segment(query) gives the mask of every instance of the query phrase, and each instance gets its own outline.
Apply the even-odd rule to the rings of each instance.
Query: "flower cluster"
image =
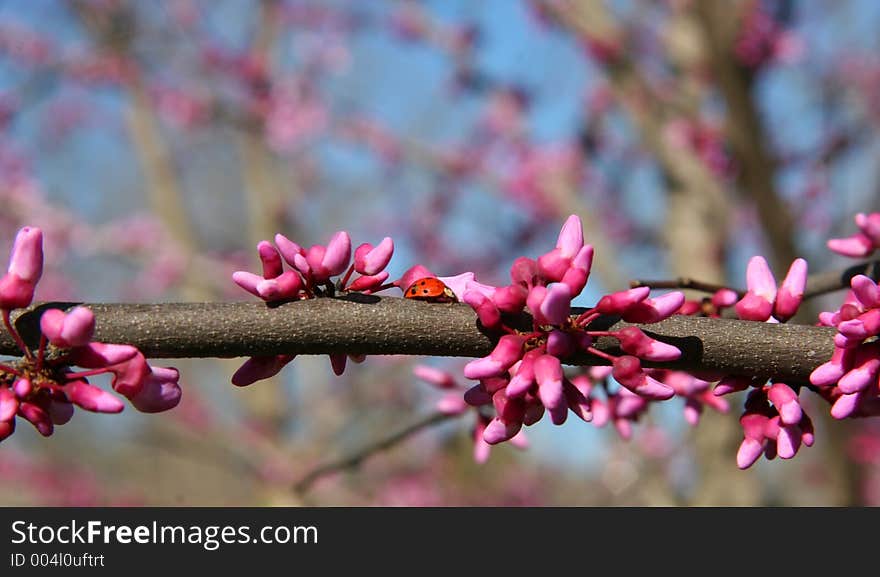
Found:
[[[813,427],[809,417],[802,409],[799,402],[799,387],[792,387],[780,381],[730,375],[722,378],[713,388],[713,395],[717,397],[752,388],[746,399],[744,411],[740,419],[744,437],[737,454],[737,465],[743,469],[752,466],[762,454],[768,459],[779,457],[789,459],[795,456],[801,445],[811,446],[813,442]],[[794,316],[803,300],[807,277],[807,262],[799,258],[792,263],[781,285],[777,288],[776,280],[765,259],[760,256],[754,256],[749,261],[746,272],[747,292],[733,307],[739,319],[761,322],[786,322]]]
[[[443,397],[434,405],[437,411],[450,416],[462,415],[472,407],[468,404],[462,394],[467,388],[460,385],[450,372],[425,365],[416,365],[413,370],[416,377],[423,381],[444,392]],[[473,456],[476,463],[483,464],[488,460],[491,452],[491,447],[483,438],[483,433],[491,421],[491,415],[476,406],[476,421],[472,430],[473,448]],[[510,439],[511,443],[518,448],[525,449],[529,446],[524,432],[520,431]]]
[[[849,237],[828,240],[827,245],[829,249],[839,254],[850,257],[859,258],[867,257],[880,247],[880,211],[871,214],[857,213],[854,220],[860,231]]]
[[[112,389],[127,398],[136,409],[148,413],[164,411],[177,406],[181,396],[178,371],[173,368],[151,367],[138,349],[129,345],[109,344],[92,341],[95,325],[94,315],[87,307],[79,306],[67,312],[56,309],[45,310],[40,319],[41,341],[36,353],[29,348],[11,321],[11,310],[31,305],[36,286],[42,274],[43,258],[41,229],[33,227],[23,227],[16,236],[7,273],[0,280],[0,309],[5,327],[24,354],[24,358],[0,365],[0,441],[9,436],[15,431],[15,416],[28,420],[43,436],[52,435],[55,425],[63,425],[72,417],[75,405],[89,411],[107,413],[119,413],[125,406],[115,395],[89,383],[88,377],[104,373],[112,374]],[[75,372],[74,365],[88,370]]]
[[[831,415],[838,419],[880,415],[880,342],[877,337],[880,333],[880,288],[876,282],[864,275],[857,275],[851,279],[851,289],[843,305],[837,311],[819,313],[820,325],[836,327],[837,333],[834,338],[834,351],[831,359],[814,370],[810,376],[810,382],[817,387],[820,395],[832,404]]]
[[[779,22],[770,11],[762,0],[751,0],[744,4],[742,21],[734,42],[733,51],[735,57],[741,65],[751,70],[755,70],[775,61],[791,61],[803,52],[802,42],[794,33],[784,27],[783,23]]]
[[[305,249],[281,234],[275,236],[275,244],[265,241],[260,242],[257,248],[262,267],[262,275],[237,270],[232,276],[234,282],[247,291],[269,303],[280,303],[352,292],[371,294],[395,285],[386,284],[389,274],[385,269],[392,256],[394,248],[392,238],[386,237],[376,246],[364,242],[355,249],[353,263],[350,236],[346,231],[336,233],[326,245],[315,245]],[[245,386],[276,375],[284,366],[294,359],[295,355],[252,356],[233,374],[232,383],[238,386]],[[341,375],[349,358],[359,363],[364,357],[342,354],[329,355],[334,374]],[[331,277],[343,275],[334,282]],[[285,269],[284,262],[291,268]]]
[[[563,226],[554,249],[535,260],[523,257],[516,260],[511,269],[511,284],[501,287],[488,286],[472,281],[465,284],[462,299],[474,309],[484,327],[505,332],[490,355],[470,362],[464,368],[464,377],[480,381],[465,396],[466,402],[474,406],[494,405],[495,415],[483,432],[483,439],[491,445],[513,438],[523,426],[538,422],[546,411],[555,425],[565,423],[569,410],[585,421],[593,420],[588,381],[568,379],[563,372],[562,360],[578,352],[594,355],[598,361],[610,363],[613,377],[634,395],[647,400],[666,400],[676,392],[644,371],[640,361],[670,361],[681,356],[677,348],[651,338],[635,326],[609,331],[590,330],[589,324],[602,315],[619,315],[624,321],[636,323],[658,322],[674,314],[684,303],[684,294],[675,292],[651,299],[647,287],[606,295],[592,308],[573,318],[570,303],[583,289],[588,279],[593,257],[593,247],[584,243],[582,225],[578,216],[572,215]],[[528,310],[533,320],[532,331],[522,332],[504,324],[502,314],[516,314]],[[603,336],[616,337],[624,354],[615,356],[595,348],[592,341]]]
[[[764,322],[772,318],[782,323],[793,317],[802,302],[807,278],[807,262],[799,257],[792,264],[781,286],[777,289],[776,280],[765,259],[759,255],[751,258],[747,267],[747,293],[734,307],[740,319]]]

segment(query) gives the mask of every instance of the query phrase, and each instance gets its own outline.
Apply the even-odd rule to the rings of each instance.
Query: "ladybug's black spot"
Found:
[[[429,294],[429,290],[427,289],[423,289],[422,292],[422,294],[426,294],[425,295]]]
[[[419,286],[423,286],[427,283],[425,282],[427,281],[423,280],[419,282]]]

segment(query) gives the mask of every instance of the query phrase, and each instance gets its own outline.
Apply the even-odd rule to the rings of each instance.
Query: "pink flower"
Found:
[[[880,247],[880,212],[868,214],[860,213],[856,215],[855,220],[860,232],[852,236],[839,239],[831,239],[826,243],[829,249],[844,256],[859,258],[867,257],[875,250]]]
[[[17,234],[12,249],[7,273],[0,280],[0,309],[7,310],[27,307],[32,302],[36,285],[41,278],[43,265],[42,234],[41,229],[34,227],[23,227]]]
[[[494,389],[491,397],[484,386],[480,385],[469,390],[462,396],[462,389],[450,372],[424,365],[415,365],[414,373],[418,378],[445,392],[444,396],[435,404],[435,408],[445,415],[456,416],[465,413],[469,408],[494,404],[498,416],[494,420],[479,410],[475,411],[477,417],[474,432],[474,458],[477,463],[481,464],[488,460],[491,445],[508,439],[521,448],[527,448],[527,441],[524,434],[519,430],[522,425],[524,417],[524,404],[518,400],[511,401],[506,398],[502,388]],[[509,419],[520,424],[503,425],[503,419]],[[505,436],[508,429],[513,433],[509,436]],[[497,438],[500,433],[505,438]]]
[[[736,310],[739,317],[745,320],[766,321],[773,315],[777,320],[784,322],[791,318],[796,312],[802,300],[807,277],[807,263],[802,259],[796,259],[792,264],[780,289],[777,294],[776,281],[765,259],[760,256],[754,256],[749,262],[747,269],[747,282],[748,290],[746,294],[736,305]]]
[[[0,365],[0,372],[6,377],[0,380],[0,440],[11,435],[15,428],[15,415],[27,420],[44,436],[53,434],[55,426],[63,425],[72,417],[75,405],[92,412],[119,413],[125,406],[116,396],[89,383],[87,377],[102,373],[112,373],[111,387],[118,393],[128,398],[137,409],[152,412],[170,409],[180,400],[177,370],[149,366],[140,351],[131,346],[92,342],[96,321],[91,310],[80,305],[66,312],[56,309],[45,309],[40,318],[41,341],[37,351],[31,351],[9,320],[10,308],[3,309],[7,328],[25,356],[13,366]],[[39,228],[25,227],[18,234],[13,248],[8,271],[0,285],[0,299],[4,306],[15,308],[29,305],[42,271],[42,234]],[[51,344],[61,350],[53,356],[46,355],[46,344]],[[151,395],[159,400],[151,403],[146,401]],[[74,366],[89,369],[85,371],[75,371]]]
[[[525,339],[516,335],[506,335],[501,337],[490,355],[486,357],[469,362],[464,369],[464,377],[471,379],[479,379],[501,375],[509,369],[522,355],[522,349]]]
[[[388,265],[393,254],[394,247],[393,241],[390,237],[386,237],[375,247],[367,243],[361,244],[355,251],[354,261],[355,263],[355,270],[360,274],[369,276],[376,275]]]

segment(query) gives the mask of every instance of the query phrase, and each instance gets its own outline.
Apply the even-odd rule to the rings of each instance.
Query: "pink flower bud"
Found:
[[[569,409],[585,422],[590,422],[593,418],[590,399],[577,387],[573,383],[566,380],[563,384],[563,387],[567,405]]]
[[[880,369],[880,358],[867,356],[868,354],[859,355],[862,359],[857,359],[858,364],[839,379],[837,385],[841,392],[845,394],[850,394],[865,390],[870,385],[876,381],[877,374]],[[876,349],[872,353],[877,354]]]
[[[517,422],[507,423],[496,417],[489,422],[482,434],[483,440],[491,446],[510,439],[520,431],[522,424]]]
[[[684,413],[685,420],[690,426],[694,427],[699,424],[700,417],[703,410],[703,405],[693,398],[687,398],[685,402]]]
[[[857,234],[849,237],[838,239],[829,239],[826,244],[829,249],[834,252],[841,255],[856,258],[862,258],[867,256],[873,252],[874,246],[870,238],[862,234]]]
[[[150,368],[142,354],[138,350],[137,354],[127,361],[109,367],[114,376],[111,382],[111,386],[117,392],[130,399],[141,391],[144,385],[145,380],[150,374]]]
[[[795,456],[802,442],[802,430],[796,425],[790,425],[780,426],[779,431],[776,437],[777,453],[781,459],[789,459]]]
[[[257,246],[258,253],[262,264],[264,279],[272,279],[280,275],[283,271],[281,257],[277,250],[272,244],[267,241],[261,241]]]
[[[880,309],[871,309],[855,319],[847,320],[840,323],[837,328],[840,334],[849,339],[861,340],[880,333]]]
[[[620,343],[621,349],[628,354],[636,356],[645,360],[658,361],[669,361],[678,359],[681,355],[681,351],[677,347],[656,340],[649,337],[638,327],[630,326],[617,331],[616,335]]]
[[[864,275],[856,275],[851,280],[852,291],[855,297],[862,306],[866,309],[872,308],[880,306],[880,289],[876,283],[871,278]]]
[[[523,399],[508,398],[505,393],[504,389],[500,389],[494,393],[492,398],[497,417],[506,423],[521,423],[525,412],[525,404]]]
[[[780,416],[781,421],[786,425],[797,425],[801,420],[803,415],[801,407],[799,403],[797,393],[790,387],[786,384],[777,382],[772,385],[767,394],[769,399],[777,410]]]
[[[394,251],[393,241],[390,237],[386,237],[375,247],[367,243],[361,244],[355,251],[354,259],[355,265],[355,269],[359,274],[370,276],[375,275],[384,269],[390,261]]]
[[[539,257],[537,263],[538,272],[541,277],[550,282],[560,282],[571,266],[571,257],[566,257],[562,255],[560,249],[554,249],[549,252]]]
[[[0,280],[0,309],[6,310],[10,310],[18,308],[24,308],[30,305],[34,298],[35,284],[23,280],[12,274],[6,274]]]
[[[294,359],[296,355],[275,355],[273,356],[260,356],[252,357],[245,361],[233,375],[231,379],[232,384],[240,387],[249,385],[257,381],[269,378],[279,373],[283,367]]]
[[[579,252],[584,245],[583,230],[581,219],[576,215],[570,215],[561,229],[557,239],[556,248],[559,249],[563,257],[572,258]]]
[[[542,285],[536,285],[530,289],[527,297],[526,304],[533,316],[536,323],[540,325],[549,324],[549,321],[543,315],[541,311],[541,306],[547,294],[547,287]]]
[[[605,426],[609,422],[611,415],[609,405],[600,400],[601,399],[591,399],[591,404],[590,406],[593,417],[592,421],[593,425],[600,428]]]
[[[540,305],[540,311],[543,316],[550,324],[557,325],[563,325],[569,317],[571,310],[571,300],[572,296],[570,288],[566,284],[560,283],[553,283],[547,287],[546,294]]]
[[[712,304],[717,308],[724,308],[732,306],[740,299],[736,291],[724,288],[726,289],[721,289],[714,293],[711,300]]]
[[[536,384],[534,368],[534,363],[537,358],[543,355],[540,349],[533,349],[524,354],[522,359],[512,376],[509,383],[506,388],[506,393],[508,397],[514,398],[523,396]]]
[[[135,347],[128,345],[113,344],[90,342],[86,346],[78,348],[74,351],[71,357],[72,363],[84,368],[102,368],[127,362],[140,354],[139,350]]]
[[[748,291],[758,296],[771,303],[775,300],[777,292],[776,282],[767,262],[762,256],[754,256],[749,261],[746,274]]]
[[[649,298],[633,304],[625,309],[622,314],[622,317],[625,321],[635,323],[653,323],[661,321],[676,313],[681,307],[685,299],[683,292],[675,291],[664,294],[656,298]]]
[[[498,288],[493,295],[492,299],[498,309],[502,312],[514,314],[520,312],[525,305],[528,294],[528,289],[519,284],[515,284]]]
[[[835,419],[843,419],[848,417],[856,411],[863,394],[862,391],[850,394],[843,394],[836,400],[832,406],[830,413]]]
[[[235,271],[232,276],[232,280],[243,289],[258,297],[262,298],[257,288],[259,284],[265,280],[263,277],[247,271]]]
[[[302,279],[298,272],[288,270],[274,278],[260,280],[255,287],[257,296],[268,302],[297,299],[302,286]]]
[[[283,258],[291,267],[298,268],[297,263],[298,257],[305,257],[305,250],[297,244],[293,242],[282,234],[276,234],[274,239],[280,253]]]
[[[14,241],[8,269],[8,273],[32,285],[36,284],[41,278],[43,265],[42,232],[38,227],[25,227],[19,230]]]
[[[453,389],[457,387],[455,380],[451,374],[447,371],[426,365],[418,364],[413,367],[413,372],[416,377],[440,389]]]
[[[44,312],[40,319],[41,331],[53,345],[60,347],[76,347],[83,346],[90,342],[94,332],[95,324],[94,315],[90,309],[82,306],[76,306],[68,314],[58,309],[50,309]]]
[[[138,410],[145,413],[156,413],[171,409],[178,405],[181,397],[181,390],[178,384],[179,374],[175,368],[153,367],[151,371],[145,380],[140,391],[130,398],[132,405]]]
[[[650,293],[650,287],[640,287],[618,292],[603,296],[599,301],[596,306],[598,312],[609,315],[620,314],[627,308],[633,304],[642,301],[646,299]]]
[[[469,407],[460,393],[448,393],[441,398],[435,405],[436,410],[441,413],[452,416],[464,413]]]
[[[18,398],[23,399],[30,395],[33,390],[32,384],[30,380],[26,378],[19,378],[14,382],[12,390]]]
[[[521,285],[530,290],[537,282],[538,270],[537,261],[524,257],[520,257],[516,259],[511,267],[510,274],[513,283]]]
[[[341,376],[344,372],[347,362],[347,355],[343,354],[330,354],[331,369],[336,376]]]
[[[784,322],[791,318],[796,312],[802,301],[807,279],[807,263],[803,258],[798,258],[792,264],[776,296],[773,315],[777,319]]]
[[[770,318],[773,308],[773,303],[758,295],[750,291],[736,304],[736,310],[737,314],[741,319],[762,322],[766,321]]]
[[[500,338],[498,343],[489,356],[469,362],[464,368],[464,377],[471,379],[480,379],[488,377],[500,376],[512,366],[522,356],[522,349],[525,339],[516,335],[505,335]]]
[[[538,384],[538,396],[541,402],[550,413],[552,422],[558,425],[562,424],[566,419],[567,413],[567,406],[563,388],[563,371],[559,359],[550,355],[542,355],[535,360],[534,365],[535,377]]]
[[[614,360],[613,377],[622,385],[637,395],[650,399],[663,400],[673,397],[675,393],[673,389],[649,376],[642,369],[639,359],[632,356],[622,356]]]
[[[737,453],[737,465],[739,469],[744,470],[752,466],[758,459],[764,450],[764,443],[758,440],[750,438],[745,438],[742,442]]]
[[[849,349],[835,348],[831,356],[831,360],[816,367],[810,375],[810,382],[817,386],[823,386],[830,385],[837,382],[851,367],[852,363],[853,353]]]
[[[880,246],[880,212],[876,212],[867,215],[863,213],[857,213],[855,217],[855,222],[863,234],[870,239],[873,244],[877,247]]]
[[[390,274],[386,271],[382,271],[377,274],[370,276],[360,276],[347,287],[347,290],[357,292],[369,293],[378,290],[387,280]]]
[[[474,430],[474,446],[473,455],[474,461],[478,464],[483,464],[488,460],[491,450],[491,446],[483,440],[483,433],[486,427],[486,423],[479,422]]]
[[[576,295],[580,294],[586,284],[588,277],[588,272],[582,269],[571,267],[566,272],[560,281],[560,283],[568,286],[571,294]]]
[[[124,404],[118,398],[107,392],[82,380],[75,380],[66,384],[64,388],[66,395],[71,402],[85,409],[93,412],[110,413],[118,413],[123,410]]]
[[[14,433],[15,429],[15,425],[16,421],[14,419],[9,421],[0,421],[0,441],[2,441],[10,436]]]
[[[0,387],[0,422],[13,419],[18,409],[19,404],[18,400],[13,392],[7,388],[3,387]]]
[[[33,403],[27,402],[21,402],[19,405],[18,414],[32,424],[40,434],[46,437],[51,436],[54,431],[54,425],[49,415],[44,409]]]
[[[351,257],[351,241],[348,233],[344,231],[340,231],[333,236],[328,244],[321,261],[321,266],[328,272],[329,276],[338,275],[344,272],[349,265]]]
[[[464,293],[462,300],[474,309],[477,314],[482,325],[487,328],[491,329],[498,328],[501,324],[501,316],[500,312],[492,300],[481,292],[473,290],[469,290]]]

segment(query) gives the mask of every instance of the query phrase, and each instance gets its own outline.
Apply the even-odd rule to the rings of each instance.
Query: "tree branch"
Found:
[[[414,355],[476,357],[488,355],[500,335],[485,330],[470,307],[461,303],[434,304],[399,298],[354,294],[343,297],[312,299],[270,307],[262,303],[88,304],[96,317],[95,341],[132,344],[152,358],[232,357],[284,354],[319,354]],[[738,320],[675,316],[659,323],[638,326],[654,337],[673,344],[683,351],[681,359],[664,367],[804,380],[814,368],[832,357],[834,328],[799,325],[779,325]],[[12,318],[27,343],[34,348],[39,340],[39,316],[48,308],[68,308],[80,303],[44,303],[18,313]],[[623,328],[627,323],[608,317],[596,321],[590,326],[599,330]],[[0,339],[0,354],[20,355],[11,337],[4,333]],[[531,331],[531,318],[524,314],[506,320],[507,325]],[[581,353],[566,359],[567,364],[596,364],[597,358]],[[604,351],[617,352],[617,339],[602,337],[595,345]]]
[[[319,465],[312,469],[297,482],[293,485],[292,490],[299,495],[307,492],[316,481],[328,475],[348,469],[356,468],[366,459],[378,453],[394,447],[419,432],[462,415],[451,415],[439,412],[434,412],[384,438],[375,441],[360,450],[335,460]]]

